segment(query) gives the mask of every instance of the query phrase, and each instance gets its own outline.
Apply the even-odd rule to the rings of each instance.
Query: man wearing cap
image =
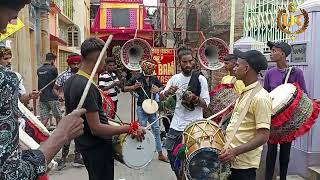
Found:
[[[46,55],[46,59],[42,66],[37,70],[38,80],[38,87],[39,91],[41,90],[39,105],[40,113],[40,118],[42,122],[46,127],[50,117],[50,111],[52,111],[52,113],[57,123],[58,124],[61,118],[61,111],[59,106],[58,97],[53,92],[53,90],[54,84],[51,84],[46,88],[42,90],[41,89],[46,86],[51,82],[58,76],[58,72],[56,66],[55,68],[54,64],[56,57],[57,56],[52,53],[47,53]]]
[[[271,55],[270,57],[272,61],[276,63],[276,67],[272,68],[266,72],[264,80],[264,87],[269,93],[274,89],[280,85],[284,83],[285,78],[288,72],[288,68],[289,66],[286,59],[291,52],[291,46],[284,42],[270,42],[270,40],[267,44],[271,50]],[[290,158],[291,142],[289,143],[285,143],[280,145],[280,154],[279,158],[280,166],[280,180],[285,180],[286,178],[289,161]],[[272,180],[276,161],[277,153],[277,144],[268,144],[268,149],[267,156],[266,167],[265,180]],[[298,68],[293,68],[289,76],[288,83],[292,83],[297,82],[306,94],[307,92],[303,72]]]
[[[269,94],[262,86],[259,82],[258,77],[261,70],[264,70],[268,68],[267,60],[261,52],[254,50],[243,52],[235,49],[235,53],[239,58],[237,61],[234,74],[236,78],[243,81],[246,87],[243,90],[240,96],[237,100],[235,108],[226,131],[226,140],[230,139],[231,141],[230,147],[222,151],[219,158],[222,163],[231,163],[231,173],[230,180],[256,180],[256,170],[259,166],[261,157],[262,145],[268,141],[271,118],[271,111],[272,103]],[[239,120],[241,121],[239,128],[235,126]],[[234,130],[236,130],[235,136],[231,137]],[[240,119],[241,113],[245,118]],[[248,102],[248,110],[246,108]]]
[[[245,87],[244,83],[240,80],[237,80],[234,74],[234,69],[236,66],[237,61],[238,57],[236,55],[232,54],[229,54],[224,57],[224,66],[228,73],[228,75],[224,76],[221,81],[221,84],[234,84],[234,88],[238,94],[241,94],[242,91]]]
[[[58,96],[60,102],[64,102],[64,93],[63,89],[66,81],[72,76],[77,73],[79,69],[79,65],[81,60],[81,56],[77,53],[73,53],[68,56],[67,61],[68,65],[68,69],[60,74],[59,75],[56,81],[53,89],[53,93],[57,96]],[[58,161],[58,170],[62,170],[65,166],[65,164],[67,157],[69,153],[70,146],[70,142],[66,144],[65,144],[62,149],[62,156],[60,161]],[[74,160],[71,164],[75,167],[83,167],[84,165],[80,152],[75,147],[74,154],[75,152]]]
[[[68,69],[60,74],[59,75],[55,83],[53,90],[54,94],[59,97],[59,101],[63,102],[64,100],[64,98],[63,93],[64,95],[63,88],[65,83],[67,79],[68,79],[78,71],[81,58],[79,54],[75,53],[73,53],[69,55],[67,59]]]

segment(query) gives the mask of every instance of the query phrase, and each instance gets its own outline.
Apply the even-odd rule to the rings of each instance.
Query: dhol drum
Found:
[[[287,83],[279,86],[269,93],[272,99],[272,117],[270,134],[269,143],[274,144],[279,144],[293,141],[293,140],[309,131],[312,126],[317,118],[319,114],[320,107],[317,103],[307,97],[307,96],[299,86],[297,83],[291,84]]]
[[[184,169],[187,179],[192,180],[225,180],[229,178],[230,172],[230,164],[225,165],[219,162],[218,156],[222,150],[225,142],[225,138],[217,124],[211,121],[205,119],[196,121],[190,124],[185,129],[183,133],[183,142],[186,146],[186,160]]]
[[[213,119],[215,122],[219,124],[223,117],[224,116],[232,115],[231,114],[235,103],[238,97],[238,95],[234,89],[234,88],[233,84],[220,84],[210,92],[210,103],[208,107],[209,108],[204,109],[204,118],[208,118],[213,115],[218,113],[221,111],[225,111],[224,113],[217,117]]]
[[[113,139],[113,145],[115,153],[115,159],[124,164],[128,167],[134,169],[140,169],[146,167],[152,160],[154,156],[156,144],[155,143],[155,139],[152,133],[148,130],[146,130],[145,138],[142,142],[138,142],[137,140],[132,138],[131,135],[127,134],[122,134],[118,136],[114,136]],[[114,122],[109,122],[109,124],[112,125],[119,126],[119,124]]]
[[[157,102],[155,100],[151,99],[147,99],[143,101],[142,105],[142,109],[143,109],[145,113],[149,114],[153,114],[157,112],[159,108],[159,106]]]

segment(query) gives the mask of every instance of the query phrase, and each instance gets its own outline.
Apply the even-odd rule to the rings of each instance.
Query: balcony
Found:
[[[52,3],[56,5],[61,11],[62,16],[61,17],[59,13],[59,19],[60,19],[68,24],[72,24],[73,22],[74,9],[73,4],[73,0],[52,0]]]

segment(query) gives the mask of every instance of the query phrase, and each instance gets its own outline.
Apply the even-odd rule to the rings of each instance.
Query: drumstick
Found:
[[[54,79],[51,81],[49,83],[39,90],[39,92],[41,92],[45,89],[51,85],[60,77],[64,74],[68,72],[69,71],[65,71],[62,73]]]
[[[159,116],[159,118],[158,118],[153,122],[149,124],[149,125],[144,128],[145,129],[147,130],[148,129],[154,124],[162,118],[166,118],[170,123],[170,119],[166,116]]]
[[[234,103],[231,103],[231,104],[222,110],[217,113],[213,115],[208,118],[205,119],[210,120],[211,120],[220,115],[230,108]]]
[[[140,87],[143,91],[145,95],[146,95],[148,99],[150,99],[148,95],[144,89],[143,87]],[[137,80],[136,81],[137,83],[141,83]]]
[[[93,79],[99,66],[103,56],[105,53],[108,47],[112,40],[113,36],[114,35],[109,35],[108,39],[104,46],[102,50],[94,67],[89,79],[86,85],[83,93],[80,100],[78,105],[77,108],[78,109],[82,108],[83,105],[88,93],[90,87]]]

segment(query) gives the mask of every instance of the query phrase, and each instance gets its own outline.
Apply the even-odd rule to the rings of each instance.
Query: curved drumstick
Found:
[[[108,47],[112,40],[113,36],[114,35],[109,35],[109,36],[106,43],[105,44],[103,48],[93,69],[89,79],[86,85],[83,93],[80,100],[78,105],[76,109],[78,109],[82,108],[83,105],[88,93],[90,87],[97,70],[99,65],[100,65],[102,58],[106,51]]]
[[[65,71],[62,73],[54,79],[51,81],[49,83],[39,90],[39,92],[41,92],[45,89],[51,85],[60,77],[64,74],[68,72],[66,71]]]
[[[159,116],[159,118],[158,118],[153,122],[149,124],[149,125],[144,128],[144,129],[148,129],[154,124],[162,118],[165,118],[170,121],[170,119],[166,116]]]

